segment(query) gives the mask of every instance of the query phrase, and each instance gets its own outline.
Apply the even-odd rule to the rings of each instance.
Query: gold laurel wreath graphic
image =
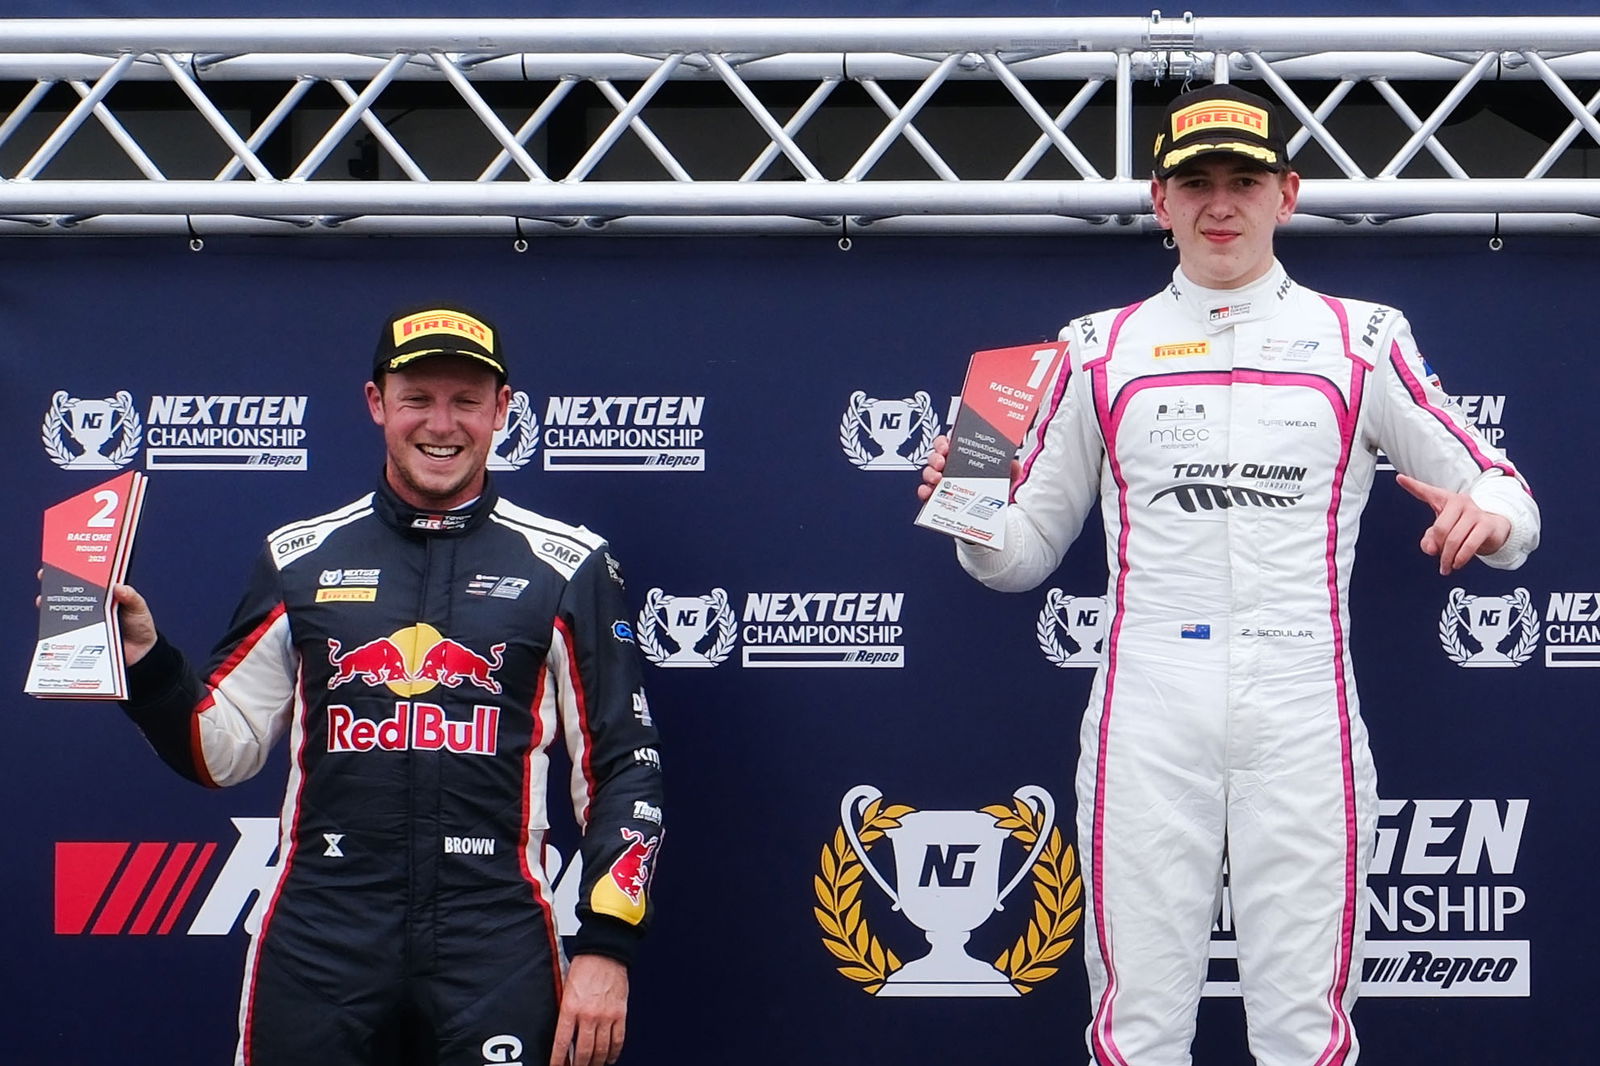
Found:
[[[1060,967],[1049,965],[1062,957],[1075,942],[1071,935],[1082,918],[1081,879],[1077,874],[1074,848],[1063,848],[1060,828],[1053,828],[1032,871],[1036,900],[1028,927],[1011,948],[1001,954],[993,965],[1007,976],[1019,993],[1028,994],[1036,984],[1054,975]],[[997,827],[1011,830],[1012,837],[1030,849],[1037,841],[1045,814],[1016,799],[1011,807],[999,804],[981,809],[997,819]]]
[[[824,934],[822,942],[833,955],[846,964],[836,968],[842,975],[862,984],[865,992],[875,994],[881,989],[886,978],[903,965],[897,956],[872,935],[862,914],[859,897],[863,867],[840,827],[835,832],[832,842],[823,846],[821,853],[821,873],[813,879],[818,905],[813,912]],[[870,802],[864,810],[858,838],[864,850],[883,837],[885,830],[899,827],[899,818],[914,811],[912,807],[901,805],[883,807],[881,798]]]

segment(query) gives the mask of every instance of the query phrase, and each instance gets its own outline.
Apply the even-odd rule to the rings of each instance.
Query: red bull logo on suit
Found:
[[[465,682],[496,695],[502,693],[502,686],[493,676],[503,665],[504,642],[496,643],[483,655],[426,624],[418,624],[372,640],[346,651],[338,640],[328,637],[328,661],[336,670],[327,683],[331,690],[358,679],[369,686],[385,685],[401,696],[420,695],[439,685],[454,689]]]

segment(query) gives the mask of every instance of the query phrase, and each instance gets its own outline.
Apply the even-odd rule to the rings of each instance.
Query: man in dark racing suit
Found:
[[[659,754],[616,562],[600,537],[500,500],[484,465],[495,433],[505,422],[510,397],[499,339],[490,324],[456,309],[433,307],[388,321],[366,391],[372,419],[384,429],[387,464],[375,491],[335,511],[287,525],[269,535],[229,630],[201,675],[158,633],[142,596],[117,586],[129,672],[128,713],[169,766],[205,786],[226,786],[253,776],[285,733],[291,746],[278,864],[261,928],[248,951],[240,1011],[239,1066],[519,1062],[614,1062],[623,1042],[629,961],[650,917],[649,883],[662,837]],[[545,862],[549,746],[559,735],[571,754],[573,806],[584,832],[575,957],[564,974]]]

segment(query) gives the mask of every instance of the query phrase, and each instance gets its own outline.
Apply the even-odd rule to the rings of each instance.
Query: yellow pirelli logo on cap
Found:
[[[1172,114],[1172,133],[1174,141],[1189,133],[1204,129],[1232,129],[1255,134],[1265,138],[1269,136],[1269,116],[1263,109],[1243,103],[1211,101],[1192,105]]]
[[[1158,346],[1154,348],[1153,353],[1154,358],[1159,359],[1182,358],[1209,355],[1209,341],[1202,340]]]
[[[396,346],[417,337],[444,335],[461,335],[471,338],[490,350],[494,349],[493,333],[485,324],[470,316],[458,312],[440,309],[420,312],[398,320],[393,325],[393,341]]]

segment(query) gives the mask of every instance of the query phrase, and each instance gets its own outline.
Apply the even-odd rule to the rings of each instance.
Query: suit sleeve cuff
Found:
[[[574,941],[572,955],[591,954],[608,957],[626,966],[630,966],[642,934],[637,928],[621,921],[604,915],[591,914],[586,916]]]
[[[129,696],[124,704],[130,713],[137,715],[139,711],[166,698],[181,681],[185,672],[186,660],[180,651],[163,636],[158,634],[156,644],[138,662],[128,666],[126,670]]]

